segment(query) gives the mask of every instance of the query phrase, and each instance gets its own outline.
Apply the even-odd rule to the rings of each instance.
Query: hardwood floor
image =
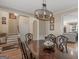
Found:
[[[68,53],[66,53],[58,51],[58,50],[49,54],[42,51],[41,53],[40,51],[41,56],[40,54],[39,59],[78,59],[78,44],[76,43],[68,43]]]
[[[21,54],[20,49],[10,49],[12,50],[4,51],[0,54],[0,57],[4,56],[8,58],[9,59],[21,59]]]
[[[73,44],[72,43],[68,43],[68,53],[63,53],[58,51],[54,53],[48,54],[49,53],[44,53],[40,54],[39,59],[78,59],[78,47],[77,43]],[[4,56],[9,58],[10,59],[22,59],[21,52],[19,48],[15,48],[17,49],[12,49],[7,51],[3,51],[0,55],[0,57],[1,57]],[[0,59],[1,59],[1,58],[0,58]]]
[[[73,43],[69,43],[68,46],[68,53],[57,53],[56,57],[57,55],[57,59],[78,59],[78,44],[76,43],[71,44]]]

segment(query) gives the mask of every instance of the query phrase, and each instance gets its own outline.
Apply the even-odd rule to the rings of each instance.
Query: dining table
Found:
[[[57,47],[55,45],[55,51],[54,52],[50,51],[50,53],[44,51],[45,45],[44,44],[45,40],[33,40],[29,45],[29,47],[32,52],[36,57],[36,59],[77,59],[77,52],[73,50],[76,48],[70,48],[72,47],[68,46],[68,53],[63,52],[59,51]],[[73,53],[75,54],[72,54]]]
[[[50,51],[50,53],[44,51],[45,45],[44,44],[45,40],[33,40],[29,45],[29,47],[32,52],[36,57],[38,59],[56,59],[56,50],[55,48],[55,52]]]

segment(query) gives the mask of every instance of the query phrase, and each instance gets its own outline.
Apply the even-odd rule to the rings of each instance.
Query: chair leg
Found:
[[[56,42],[56,47],[58,50],[59,47],[57,43]]]
[[[65,46],[66,50],[66,53],[68,53],[67,45]]]
[[[22,55],[22,59],[25,59],[24,56],[25,55]]]
[[[30,55],[31,59],[36,59],[31,52]]]
[[[32,53],[30,53],[30,58],[33,59]]]

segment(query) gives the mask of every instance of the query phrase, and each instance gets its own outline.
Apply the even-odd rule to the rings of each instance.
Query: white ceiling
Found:
[[[42,5],[42,0],[0,0],[0,6],[2,6],[14,9],[19,10],[24,12],[33,13],[35,11],[33,10],[39,9],[42,7],[41,3]],[[46,0],[47,2],[47,9],[53,11],[53,12],[57,12],[63,10],[70,8],[74,8],[77,7],[78,1],[76,0]]]
[[[78,20],[78,11],[73,11],[75,12],[68,13],[68,14],[63,16],[65,19],[66,20],[69,18],[71,21],[71,18]]]

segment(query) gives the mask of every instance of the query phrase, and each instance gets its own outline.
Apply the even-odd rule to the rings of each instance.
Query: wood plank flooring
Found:
[[[20,49],[19,49],[15,48],[17,49],[12,49],[7,51],[3,51],[0,55],[0,57],[5,56],[6,57],[10,59],[21,59],[22,58],[21,54]],[[2,58],[0,58],[0,59],[1,59]]]

